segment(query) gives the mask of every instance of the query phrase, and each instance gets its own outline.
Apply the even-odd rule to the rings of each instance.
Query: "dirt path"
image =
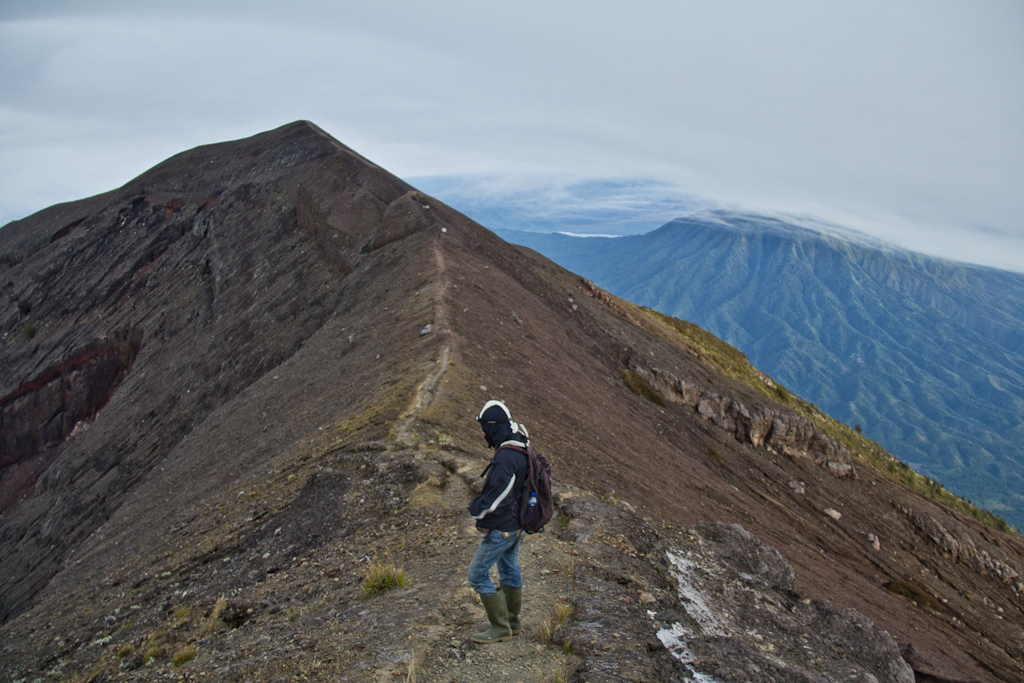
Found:
[[[430,372],[417,387],[411,402],[398,418],[395,431],[397,441],[402,447],[413,448],[419,440],[414,436],[414,422],[434,401],[438,385],[448,367],[453,350],[453,340],[448,321],[445,297],[449,284],[444,257],[440,242],[445,233],[439,232],[433,247],[434,264],[436,268],[435,281],[432,293],[434,305],[434,316],[428,333],[438,335],[442,341],[435,369]]]
[[[436,272],[433,294],[434,316],[431,332],[443,338],[436,366],[418,386],[412,401],[399,418],[395,436],[401,448],[418,448],[417,460],[442,464],[448,474],[420,486],[409,500],[418,513],[450,520],[450,528],[436,528],[434,546],[440,545],[444,552],[409,559],[417,574],[425,574],[423,581],[411,576],[411,589],[424,595],[419,599],[433,604],[440,619],[419,625],[420,636],[410,636],[408,656],[378,670],[374,677],[375,682],[408,681],[543,683],[568,680],[575,659],[557,637],[570,618],[573,583],[572,574],[573,556],[566,543],[549,533],[523,538],[520,554],[524,583],[522,618],[525,632],[509,641],[483,646],[471,642],[468,636],[487,627],[486,616],[479,599],[466,580],[466,571],[478,544],[479,535],[464,508],[475,494],[473,488],[482,460],[456,457],[445,451],[423,449],[426,439],[415,433],[417,420],[436,398],[436,390],[449,365],[453,352],[453,339],[448,323],[446,294],[450,285],[441,241],[445,233],[439,232],[433,249]]]

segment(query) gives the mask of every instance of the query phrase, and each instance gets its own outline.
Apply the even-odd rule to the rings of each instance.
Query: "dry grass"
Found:
[[[177,651],[172,660],[174,666],[179,667],[196,657],[196,648],[192,645],[186,645]]]
[[[205,630],[207,634],[212,634],[216,628],[218,622],[220,618],[227,606],[227,601],[225,597],[221,597],[215,605],[209,619]]]
[[[549,644],[560,626],[571,614],[572,610],[570,605],[564,604],[556,604],[553,614],[542,620],[537,628],[537,637],[538,641],[544,644]],[[567,647],[566,645],[569,641],[566,639],[563,643],[563,648]]]
[[[406,581],[405,570],[397,567],[388,554],[386,560],[376,557],[363,568],[364,579],[362,583],[361,598],[367,599],[384,591],[405,585]]]
[[[574,591],[576,587],[575,562],[575,557],[571,555],[563,555],[558,561],[558,571],[564,576],[568,577],[571,587]]]
[[[558,626],[557,619],[553,616],[549,616],[541,621],[537,628],[537,640],[543,644],[549,644]]]
[[[146,663],[166,657],[166,647],[167,633],[162,630],[157,630],[150,634],[145,646],[143,658]]]
[[[566,620],[570,615],[572,610],[570,605],[564,604],[558,604],[555,609],[555,615],[557,624],[560,624]]]
[[[563,666],[554,672],[552,676],[551,683],[569,683],[571,676],[568,666]]]
[[[405,678],[405,683],[416,683],[417,679],[417,667],[415,654],[413,653],[407,661],[407,670]]]

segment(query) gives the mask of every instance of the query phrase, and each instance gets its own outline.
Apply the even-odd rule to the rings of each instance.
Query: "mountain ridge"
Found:
[[[223,680],[291,680],[297,675],[380,681],[398,675],[482,680],[673,680],[698,674],[758,681],[818,675],[910,681],[914,672],[954,680],[1011,680],[1024,670],[1019,642],[1024,544],[913,492],[868,466],[869,449],[882,450],[816,410],[805,415],[763,375],[726,373],[711,355],[718,342],[618,298],[528,250],[516,247],[300,123],[249,139],[204,149],[239,174],[215,175],[176,156],[158,185],[131,184],[121,193],[34,217],[0,240],[4,289],[2,393],[39,381],[4,407],[4,432],[17,426],[19,447],[43,449],[3,470],[2,486],[42,457],[49,464],[0,517],[0,560],[6,573],[3,677],[144,680],[204,672]],[[473,418],[485,399],[503,397],[555,466],[559,519],[524,545],[524,615],[530,637],[484,650],[464,642],[480,612],[462,581],[477,538],[464,510],[488,458]],[[407,569],[412,585],[360,600],[362,573],[374,557],[391,558]],[[132,348],[120,369],[65,363],[99,342],[113,351]],[[81,419],[72,406],[104,377],[117,380],[105,403]],[[720,625],[701,624],[693,597],[718,590]],[[860,631],[864,647],[836,657],[836,639]],[[265,152],[264,165],[233,160],[239,148]],[[543,624],[572,607],[547,639]],[[171,168],[189,176],[176,185]],[[682,644],[700,657],[680,657]]]

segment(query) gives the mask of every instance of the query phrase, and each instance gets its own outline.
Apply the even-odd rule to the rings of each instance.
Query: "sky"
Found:
[[[50,205],[116,188],[169,156],[197,145],[244,137],[306,118],[374,162],[461,210],[528,229],[614,234],[646,231],[687,213],[715,206],[822,220],[930,254],[1024,272],[1024,2],[1010,1],[648,1],[390,1],[192,2],[0,0],[0,225]]]

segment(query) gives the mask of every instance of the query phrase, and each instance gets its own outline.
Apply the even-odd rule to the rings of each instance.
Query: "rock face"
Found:
[[[1021,540],[945,508],[870,468],[863,439],[841,437],[824,415],[798,412],[761,375],[739,379],[695,351],[673,321],[616,298],[526,249],[511,247],[480,226],[380,169],[305,121],[250,138],[184,152],[110,193],[44,210],[0,229],[0,495],[0,648],[0,680],[59,678],[154,681],[202,672],[220,680],[393,679],[508,680],[670,681],[697,674],[721,678],[782,676],[906,680],[908,662],[921,680],[1012,681],[1024,679]],[[462,579],[479,539],[464,511],[489,457],[473,417],[490,398],[504,398],[551,462],[560,494],[559,515],[546,532],[523,541],[525,637],[483,651],[465,641],[483,615]],[[684,600],[686,584],[723,597],[708,608],[721,633],[693,630],[684,644],[701,664],[684,664],[658,637],[659,631],[700,626],[696,602]],[[407,587],[361,599],[364,571],[389,558],[407,571]],[[834,653],[845,639],[861,643],[848,658]]]
[[[666,623],[659,635],[670,649],[682,648],[699,663],[696,668],[713,676],[715,680],[760,682],[836,680],[885,681],[896,683],[914,683],[914,669],[903,659],[897,642],[856,610],[837,608],[830,601],[802,599],[796,594],[793,570],[776,550],[764,545],[739,525],[701,524],[689,530],[682,548],[669,554],[687,618],[682,622]]]
[[[954,519],[948,521],[952,528],[952,534],[937,519],[923,514],[905,506],[899,506],[899,511],[909,519],[916,529],[920,532],[947,557],[964,565],[986,577],[1009,587],[1019,596],[1024,597],[1024,584],[1020,570],[1012,565],[1001,551],[993,548],[991,553],[987,550],[979,549],[974,539],[974,534]]]
[[[669,372],[631,360],[630,369],[639,374],[671,401],[692,407],[701,418],[734,435],[737,440],[776,453],[812,460],[837,477],[856,477],[849,450],[817,429],[812,421],[791,410],[770,407],[763,404],[755,404],[750,407],[727,395],[722,395],[693,381],[677,377]]]

